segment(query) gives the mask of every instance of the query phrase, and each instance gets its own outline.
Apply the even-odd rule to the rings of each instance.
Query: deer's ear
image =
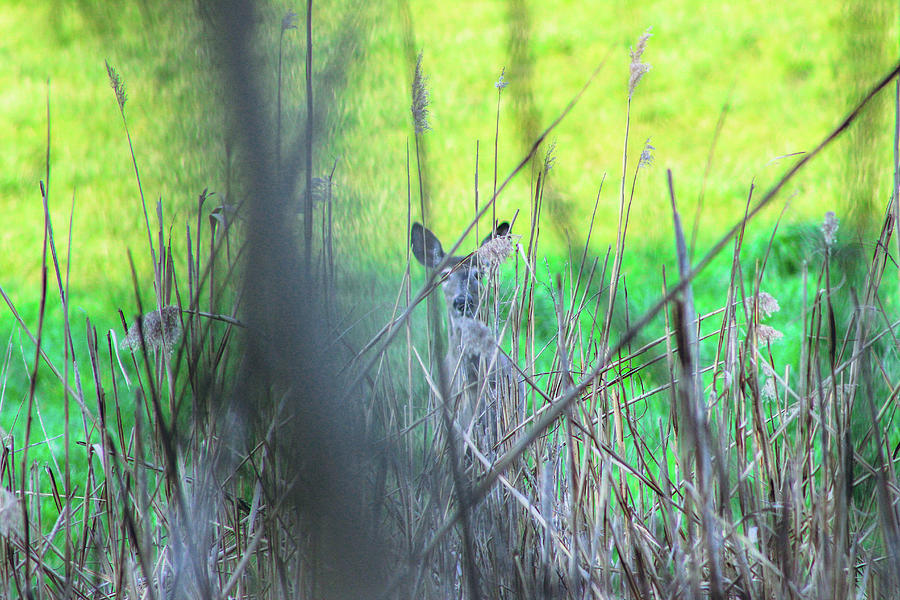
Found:
[[[437,237],[429,230],[419,223],[414,223],[411,230],[410,239],[410,243],[413,254],[420,263],[429,268],[435,268],[441,261],[445,255],[441,244]]]
[[[485,238],[481,243],[482,246],[487,243],[496,237],[506,236],[510,230],[510,226],[508,222],[503,222],[498,224],[494,231]]]

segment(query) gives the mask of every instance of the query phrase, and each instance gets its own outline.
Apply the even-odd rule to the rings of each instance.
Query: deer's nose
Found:
[[[474,317],[476,309],[473,297],[466,295],[457,295],[453,301],[453,309],[459,314],[466,317]]]

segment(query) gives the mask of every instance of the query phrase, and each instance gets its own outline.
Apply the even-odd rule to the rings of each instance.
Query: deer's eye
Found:
[[[451,270],[450,268],[444,268],[440,273],[440,279],[444,279],[450,274]]]

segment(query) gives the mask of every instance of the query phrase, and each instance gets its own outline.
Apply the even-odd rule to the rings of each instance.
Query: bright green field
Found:
[[[477,145],[480,201],[491,197],[498,78],[503,67],[508,84],[500,99],[498,170],[501,181],[519,161],[535,136],[560,113],[598,65],[604,65],[576,107],[551,135],[557,157],[545,199],[542,252],[556,266],[566,254],[566,239],[579,249],[601,184],[592,251],[602,254],[615,240],[625,125],[629,48],[649,26],[653,33],[643,59],[653,66],[633,94],[627,182],[648,137],[655,148],[655,164],[640,174],[634,200],[625,270],[634,299],[657,296],[660,264],[671,261],[671,223],[664,173],[672,168],[684,218],[691,227],[708,166],[698,239],[706,247],[742,216],[751,182],[762,192],[796,159],[781,156],[811,150],[898,57],[898,4],[889,0],[853,3],[825,1],[718,3],[677,0],[591,5],[581,2],[412,2],[407,10],[385,2],[358,11],[341,3],[315,4],[316,76],[343,65],[335,94],[320,93],[316,101],[329,105],[328,129],[319,133],[315,172],[325,175],[336,159],[337,232],[342,263],[385,273],[392,285],[399,280],[406,252],[407,154],[411,141],[409,90],[415,53],[422,49],[431,98],[431,131],[426,134],[430,224],[446,240],[473,214]],[[112,8],[103,2],[5,2],[0,5],[0,117],[4,123],[0,157],[0,205],[6,225],[0,229],[0,283],[33,328],[37,326],[43,211],[37,182],[45,177],[48,81],[51,119],[50,203],[59,252],[70,260],[72,307],[77,331],[88,314],[101,330],[117,327],[116,309],[135,311],[126,250],[133,251],[146,298],[151,285],[140,199],[122,122],[103,62],[108,59],[125,80],[129,94],[126,112],[154,228],[156,199],[162,199],[178,255],[184,257],[184,229],[202,189],[225,193],[225,147],[218,86],[207,61],[203,31],[189,6],[149,3]],[[856,223],[878,221],[889,197],[892,173],[892,98],[885,93],[852,129],[793,180],[747,236],[764,241],[786,202],[786,222],[815,223],[828,210],[836,210],[849,237]],[[290,133],[303,108],[303,44],[302,29],[287,33],[285,51],[285,125]],[[0,334],[14,343],[10,382],[3,408],[4,422],[20,402],[22,361],[34,351],[15,330],[5,305],[0,311]],[[526,171],[499,198],[496,212],[504,219],[521,210],[515,229],[527,233],[530,177]],[[287,6],[268,9],[259,24],[273,42],[259,51],[274,62],[279,24]],[[48,333],[50,347],[61,347],[58,310]],[[721,265],[707,281],[726,277]],[[72,216],[72,246],[65,243]]]
[[[315,51],[319,67],[345,52],[349,82],[334,101],[336,117],[320,148],[317,170],[325,173],[335,158],[346,227],[384,262],[405,253],[395,235],[405,228],[407,144],[410,136],[408,90],[412,67],[404,38],[413,35],[412,51],[422,50],[431,93],[431,131],[426,135],[434,227],[448,236],[472,213],[476,141],[480,141],[479,180],[482,201],[491,191],[497,91],[493,85],[504,66],[509,85],[502,94],[498,169],[501,180],[519,160],[534,135],[556,116],[602,61],[605,65],[576,108],[550,137],[557,145],[546,227],[581,237],[604,174],[606,178],[600,200],[598,250],[613,238],[622,165],[628,48],[648,26],[654,32],[643,59],[653,66],[634,94],[628,176],[647,137],[655,147],[656,165],[640,177],[630,233],[668,240],[664,170],[672,168],[683,211],[692,215],[723,106],[728,107],[712,160],[701,219],[701,237],[710,239],[740,215],[752,180],[762,189],[790,163],[782,155],[809,150],[834,126],[866,87],[889,68],[898,55],[898,9],[894,2],[867,2],[855,13],[840,2],[744,3],[730,7],[681,0],[673,2],[609,3],[601,10],[576,2],[534,3],[526,6],[527,15],[510,16],[514,2],[412,3],[406,24],[400,10],[388,4],[365,11],[354,51],[327,47],[346,10],[323,7],[313,18],[323,32]],[[8,225],[0,231],[2,284],[34,289],[38,273],[41,227],[38,180],[45,177],[47,83],[49,79],[51,110],[51,205],[57,231],[64,231],[74,196],[73,285],[101,292],[127,284],[126,248],[143,249],[142,216],[125,136],[103,64],[107,58],[125,80],[130,94],[126,109],[148,202],[162,197],[177,238],[195,198],[204,187],[223,192],[223,137],[214,107],[217,92],[204,60],[200,33],[189,8],[107,8],[102,2],[48,2],[36,8],[29,3],[6,1],[0,11],[0,111],[7,126],[0,162],[0,200]],[[785,191],[789,220],[817,220],[830,208],[843,215],[860,203],[880,215],[891,188],[891,99],[885,94],[862,134],[844,136]],[[302,108],[302,30],[288,32],[285,86],[294,108]],[[528,176],[524,176],[498,201],[501,216],[527,207]],[[531,44],[525,53],[511,51],[510,40],[515,26]],[[276,33],[283,10],[272,9],[269,28]]]

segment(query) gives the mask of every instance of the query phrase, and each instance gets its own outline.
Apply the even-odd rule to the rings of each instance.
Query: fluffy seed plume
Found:
[[[648,40],[651,35],[649,28],[638,40],[636,47],[630,51],[631,58],[630,69],[630,74],[628,90],[628,99],[631,100],[634,91],[644,74],[650,70],[651,65],[642,62],[641,58],[646,46]]]
[[[834,211],[828,211],[825,215],[823,223],[821,226],[826,247],[830,248],[834,243],[836,238],[836,234],[839,226],[839,222]]]
[[[21,534],[23,530],[22,510],[17,496],[5,488],[0,488],[0,537],[9,539],[14,534]]]
[[[297,21],[298,15],[293,9],[289,9],[283,18],[281,28],[282,32],[292,29],[297,29]]]
[[[120,111],[124,111],[124,107],[127,97],[125,84],[115,69],[110,65],[108,61],[105,61],[106,68],[111,86],[115,93],[118,105],[119,105]]]
[[[122,348],[136,351],[141,349],[141,335],[143,331],[143,340],[149,350],[160,350],[164,345],[169,355],[173,353],[182,333],[182,326],[180,318],[181,310],[175,306],[165,306],[161,311],[155,310],[143,315],[130,327],[126,336],[121,343]]]
[[[411,110],[416,134],[421,134],[431,129],[428,121],[429,109],[428,111],[429,99],[429,95],[427,87],[427,79],[423,72],[422,68],[423,52],[418,53],[412,86],[412,99]]]
[[[761,290],[756,297],[747,300],[747,309],[753,311],[753,302],[755,301],[758,307],[761,318],[765,318],[780,310],[780,306],[776,298],[767,292]]]
[[[495,267],[501,264],[514,252],[516,243],[522,236],[505,235],[494,237],[485,243],[478,248],[477,253],[479,263],[489,268]]]
[[[758,325],[758,337],[760,342],[765,343],[771,343],[780,340],[783,336],[782,332],[768,325]]]
[[[647,167],[652,165],[654,159],[653,152],[656,149],[650,143],[650,138],[648,138],[645,143],[645,145],[640,157],[639,162],[639,167]]]

